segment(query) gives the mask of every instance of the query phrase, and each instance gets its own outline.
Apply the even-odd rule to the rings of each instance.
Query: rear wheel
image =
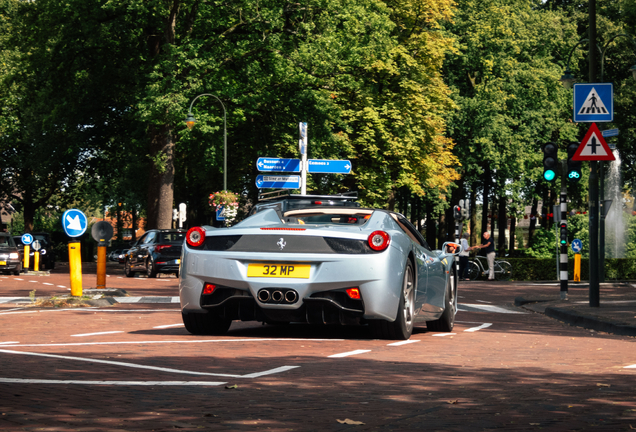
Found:
[[[511,264],[505,261],[499,261],[498,264],[502,271],[503,272],[495,272],[497,279],[502,281],[506,281],[510,280],[511,276],[512,268]]]
[[[132,270],[130,262],[128,259],[126,259],[124,265],[124,272],[126,277],[130,277],[129,278],[134,276],[134,272]]]
[[[468,266],[468,276],[471,281],[478,279],[480,271],[479,265],[473,261],[469,261]]]
[[[427,328],[432,331],[443,332],[449,332],[453,330],[457,304],[456,292],[449,280],[447,282],[445,300],[445,306],[443,314],[441,315],[439,319],[432,321],[427,321]]]
[[[405,340],[409,339],[412,333],[414,325],[414,274],[411,262],[407,261],[404,274],[399,304],[395,321],[391,322],[383,320],[375,320],[370,322],[370,325],[373,337],[382,339],[401,340]]]
[[[182,312],[182,317],[186,330],[192,334],[197,335],[221,335],[227,333],[232,321],[229,319],[219,317],[210,312],[203,314],[190,314]]]
[[[150,278],[156,278],[157,274],[157,271],[152,259],[148,258],[146,265],[146,273],[149,279]]]

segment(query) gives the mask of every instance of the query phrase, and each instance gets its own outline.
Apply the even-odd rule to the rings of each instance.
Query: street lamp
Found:
[[[210,96],[215,98],[221,105],[223,109],[224,115],[224,154],[223,177],[223,190],[227,191],[227,138],[226,115],[226,110],[224,105],[220,99],[216,96],[211,94],[200,94],[192,100],[185,122],[190,131],[196,122],[196,120],[192,112],[192,107],[195,101],[199,98],[203,96]]]
[[[605,45],[602,51],[601,66],[601,77],[600,81],[603,82],[604,72],[604,62],[605,54],[610,43],[615,39],[619,37],[625,37],[629,38],[636,47],[636,43],[631,35],[627,34],[617,34],[610,39]],[[632,73],[633,78],[636,79],[636,65],[632,65],[629,69]]]
[[[582,39],[572,48],[568,56],[567,64],[566,65],[566,69],[560,80],[560,81],[566,89],[571,89],[576,82],[576,78],[572,74],[570,67],[570,62],[574,51],[579,45],[589,41],[586,39]]]

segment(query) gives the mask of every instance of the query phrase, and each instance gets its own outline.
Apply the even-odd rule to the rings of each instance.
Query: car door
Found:
[[[141,246],[145,240],[149,233],[147,232],[140,238],[136,242],[132,243],[130,248],[127,254],[128,260],[132,268],[137,268],[139,265],[139,251]]]
[[[145,267],[146,262],[149,256],[151,255],[157,235],[157,231],[148,231],[142,238],[139,245],[136,253],[137,257],[137,263],[139,267]]]
[[[399,226],[410,239],[413,243],[413,251],[415,258],[415,271],[417,274],[417,283],[415,295],[415,313],[418,314],[421,307],[426,298],[428,282],[428,262],[430,251],[428,251],[428,245],[423,237],[413,225],[403,216],[394,212],[392,215]]]

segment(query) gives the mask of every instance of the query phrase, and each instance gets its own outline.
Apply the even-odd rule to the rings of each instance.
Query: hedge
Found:
[[[513,258],[505,258],[512,266],[512,276],[511,280],[523,281],[544,280],[558,280],[556,259]],[[636,259],[618,258],[605,258],[605,280],[617,280],[636,279]],[[581,258],[581,280],[589,280],[589,259]],[[568,260],[568,279],[573,281],[574,265],[574,259]]]

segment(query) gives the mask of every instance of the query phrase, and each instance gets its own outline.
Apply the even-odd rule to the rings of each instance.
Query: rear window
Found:
[[[283,216],[284,223],[307,224],[318,224],[361,225],[365,224],[373,212],[372,210],[365,210],[358,208],[344,209],[346,208],[331,208],[315,209],[293,210],[285,212]]]
[[[15,244],[12,237],[8,236],[0,236],[0,247],[15,247]]]
[[[160,242],[163,243],[181,243],[184,241],[186,233],[184,232],[180,232],[176,233],[161,233]]]

